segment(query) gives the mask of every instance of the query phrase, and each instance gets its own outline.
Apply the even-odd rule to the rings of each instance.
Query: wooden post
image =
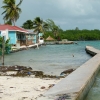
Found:
[[[5,47],[5,42],[4,37],[3,35],[2,47],[2,64],[4,67],[4,59]]]

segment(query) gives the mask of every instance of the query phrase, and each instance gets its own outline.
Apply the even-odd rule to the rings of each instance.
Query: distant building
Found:
[[[50,36],[45,40],[48,41],[55,41],[55,39]]]
[[[2,32],[2,31],[7,30],[9,31],[6,33],[5,39],[11,38],[10,39],[10,44],[15,45],[20,45],[18,46],[26,45],[26,34],[30,33],[26,30],[22,28],[16,26],[6,25],[0,25],[0,36]]]
[[[36,44],[37,39],[36,41],[37,38],[36,37],[37,33],[35,33],[31,30],[32,31],[28,30],[27,30],[17,26],[5,25],[0,25],[0,37],[3,31],[6,31],[5,39],[11,38],[10,39],[10,44],[17,46],[21,46],[25,45],[26,46],[34,44]],[[40,42],[42,36],[44,35],[41,33],[39,33],[38,36],[38,40],[41,44],[41,40]]]
[[[42,44],[44,43],[43,33],[39,33],[39,43]]]
[[[43,44],[44,42],[43,33],[39,33],[39,35],[36,31],[35,33],[33,29],[31,30],[27,30],[31,33],[28,35],[28,34],[26,35],[30,37],[31,36],[35,37],[33,39],[34,43],[36,43]],[[38,36],[37,37],[37,35],[38,35]]]
[[[28,30],[29,33],[26,34],[26,45],[31,45],[36,43],[36,33],[33,32],[33,30]]]

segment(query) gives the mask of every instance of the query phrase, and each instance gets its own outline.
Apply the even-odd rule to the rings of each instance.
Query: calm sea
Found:
[[[51,74],[58,75],[63,71],[70,68],[75,68],[75,69],[91,58],[91,56],[86,53],[85,50],[85,46],[88,45],[92,46],[96,48],[100,48],[100,41],[78,41],[77,43],[79,44],[62,45],[51,45],[41,46],[38,50],[37,48],[35,49],[32,48],[27,50],[21,51],[15,53],[11,53],[11,54],[5,56],[5,65],[20,65],[29,66],[33,68],[33,70],[39,70],[43,71],[48,74]]]
[[[21,51],[15,53],[11,53],[11,54],[5,56],[5,65],[20,65],[29,66],[33,68],[33,70],[40,70],[45,72],[43,73],[49,74],[60,75],[61,72],[67,69],[74,68],[76,69],[77,68],[85,62],[89,60],[92,57],[86,53],[85,50],[86,45],[92,46],[98,49],[100,49],[100,41],[77,41],[78,44],[62,45],[50,45],[42,46],[38,49],[34,49],[32,48],[27,50]],[[90,91],[88,96],[86,100],[100,100],[100,72],[96,79],[96,81],[94,85]],[[1,59],[0,62],[1,63],[2,63]]]

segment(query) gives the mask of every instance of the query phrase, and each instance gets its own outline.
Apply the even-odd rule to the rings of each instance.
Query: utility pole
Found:
[[[4,58],[5,48],[5,44],[4,35],[3,37],[2,40],[3,38],[2,43],[2,64],[4,67]]]
[[[4,67],[4,60],[5,48],[5,38],[8,39],[8,29],[7,29],[3,31],[1,31],[2,41],[2,64]]]

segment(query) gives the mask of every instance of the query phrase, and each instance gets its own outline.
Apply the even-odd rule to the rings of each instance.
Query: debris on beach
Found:
[[[9,76],[22,77],[34,75],[36,78],[60,78],[58,79],[63,78],[65,78],[63,76],[49,75],[43,73],[45,72],[41,71],[35,71],[30,67],[23,66],[15,65],[13,66],[1,66],[0,69],[0,76]]]
[[[54,100],[65,100],[70,99],[70,95],[66,94],[59,94],[57,99]]]
[[[64,76],[69,75],[71,73],[76,69],[69,69],[67,70],[66,70],[60,73],[62,74],[59,75]]]
[[[48,75],[43,73],[45,72],[41,71],[35,71],[30,67],[15,65],[13,66],[1,66],[0,69],[0,76],[9,76],[22,77],[34,75],[34,77],[39,78],[56,78],[57,79],[64,78],[75,70],[76,69],[69,69],[62,72],[61,73],[59,76],[53,75]]]
[[[42,85],[41,89],[45,89],[47,87],[43,86]]]
[[[43,71],[35,71],[30,67],[21,66],[17,65],[13,65],[15,66],[1,66],[0,69],[0,76],[1,74],[0,81],[1,79],[0,84],[1,92],[0,90],[1,97],[0,95],[0,100],[2,99],[3,100],[9,100],[7,99],[11,100],[13,97],[13,100],[36,100],[41,97],[44,96],[43,94],[58,83],[58,82],[62,80],[61,76],[59,79],[59,80],[55,77],[59,77],[57,76],[49,75],[45,75]],[[28,73],[29,72],[31,73]]]

